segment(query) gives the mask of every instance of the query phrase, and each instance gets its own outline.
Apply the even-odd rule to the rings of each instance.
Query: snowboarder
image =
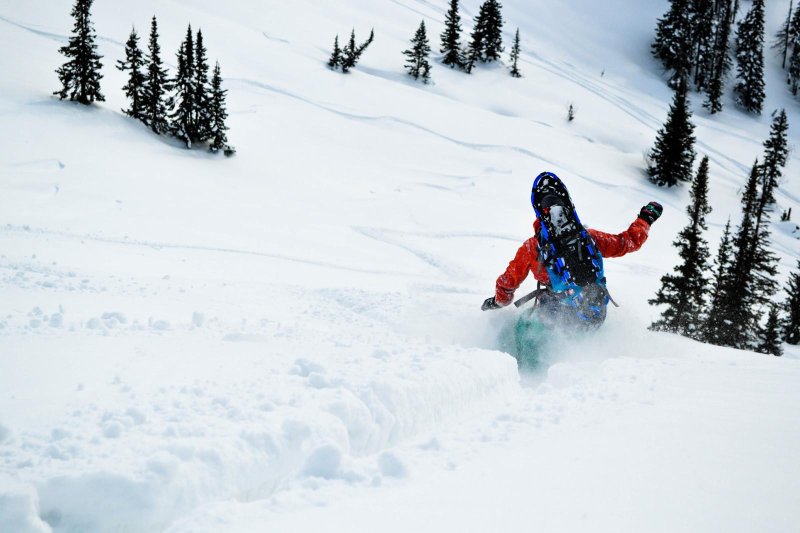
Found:
[[[663,208],[658,202],[653,201],[642,207],[637,217],[627,230],[618,234],[610,234],[592,229],[585,229],[580,222],[564,185],[555,174],[545,172],[536,177],[532,193],[532,202],[537,216],[533,225],[535,235],[524,242],[503,274],[497,279],[495,295],[483,301],[482,310],[498,309],[511,303],[516,290],[532,271],[540,286],[535,293],[538,320],[548,326],[560,326],[575,325],[595,328],[605,320],[607,302],[612,301],[605,285],[602,263],[602,258],[619,257],[638,250],[647,239],[650,226],[661,216]]]

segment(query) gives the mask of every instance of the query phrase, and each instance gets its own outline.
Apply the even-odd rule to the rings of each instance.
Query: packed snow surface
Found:
[[[511,79],[506,65],[479,66],[471,77],[434,63],[432,84],[422,86],[403,74],[403,52],[423,19],[436,51],[448,2],[420,0],[276,1],[272,0],[93,2],[107,101],[87,108],[54,99],[61,46],[72,28],[68,2],[0,0],[0,334],[0,532],[418,531],[796,531],[800,520],[800,353],[788,346],[782,359],[709,346],[645,329],[659,312],[645,303],[678,260],[672,241],[686,222],[687,187],[659,190],[643,178],[644,158],[665,118],[672,95],[648,49],[656,19],[667,9],[667,1],[624,2],[512,0],[503,1],[506,43],[520,27],[523,79]],[[538,373],[520,376],[514,359],[499,349],[498,335],[519,316],[514,308],[484,314],[478,309],[521,242],[531,235],[530,184],[543,169],[562,176],[585,223],[608,232],[623,231],[650,199],[666,206],[641,252],[605,263],[610,289],[617,302],[602,330],[591,336],[554,339]],[[162,51],[171,68],[188,23],[202,29],[211,61],[220,60],[228,94],[230,138],[239,153],[230,159],[186,149],[122,115],[124,76],[113,67],[134,24],[145,42],[151,15],[158,16]],[[693,95],[698,153],[711,159],[709,239],[715,249],[726,220],[738,221],[740,190],[770,128],[772,109],[787,107],[792,148],[797,147],[800,112],[785,88],[777,58],[769,54],[765,114],[754,118],[735,109],[728,93],[725,112],[711,118]],[[355,70],[345,76],[324,67],[336,33],[344,41],[353,27],[360,42],[374,27],[376,38]],[[800,254],[796,224],[773,224],[782,285]],[[779,209],[798,208],[800,161],[793,151],[777,196]],[[768,4],[768,32],[773,36],[788,8],[788,0]],[[464,0],[461,21],[468,32],[480,2]],[[575,122],[565,120],[570,103],[577,109]],[[529,279],[517,295],[535,288]]]

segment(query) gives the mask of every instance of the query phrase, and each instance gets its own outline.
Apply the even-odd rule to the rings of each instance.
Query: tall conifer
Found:
[[[671,73],[670,83],[674,88],[680,84],[680,80],[689,76],[692,57],[692,39],[693,35],[692,26],[692,0],[670,0],[670,8],[663,18],[658,21],[655,40],[651,47],[652,54],[661,61],[664,68]]]
[[[458,0],[450,0],[450,5],[445,20],[445,28],[441,35],[441,45],[440,52],[443,54],[442,63],[452,68],[456,67],[461,68],[464,64],[464,59],[462,55],[460,39],[462,29],[460,21],[460,16],[458,12]]]
[[[776,39],[773,43],[772,48],[777,49],[782,58],[782,68],[786,69],[786,64],[788,53],[790,49],[790,43],[792,40],[792,35],[794,30],[792,27],[792,20],[793,16],[792,12],[793,0],[790,0],[787,17],[776,35]]]
[[[177,54],[177,60],[178,66],[176,75],[173,79],[174,97],[173,111],[170,115],[171,122],[169,126],[174,136],[185,142],[187,148],[191,147],[196,135],[196,121],[194,100],[195,96],[194,54],[193,33],[189,25],[185,39],[181,45]]]
[[[159,38],[156,18],[154,15],[151,22],[151,30],[149,38],[146,77],[144,92],[144,115],[144,122],[149,125],[154,132],[160,134],[168,131],[167,111],[170,106],[166,95],[171,89],[168,74],[162,63],[160,52]]]
[[[202,31],[198,29],[195,42],[194,67],[194,89],[193,102],[195,113],[195,142],[201,142],[209,138],[211,126],[211,118],[209,110],[211,97],[209,93],[209,66],[207,60],[207,51],[203,42]]]
[[[673,244],[679,251],[682,263],[676,266],[673,273],[664,275],[661,279],[662,285],[653,299],[649,300],[650,305],[667,305],[659,319],[651,325],[649,329],[678,333],[685,336],[698,336],[701,325],[700,317],[704,304],[705,295],[708,291],[705,275],[709,256],[708,245],[702,234],[707,229],[705,217],[711,210],[708,201],[708,157],[704,157],[701,162],[690,191],[691,204],[687,208],[689,223],[679,234]]]
[[[487,62],[499,60],[504,49],[502,42],[502,28],[504,23],[502,16],[502,5],[496,0],[487,0],[488,7],[487,10],[487,15],[485,23],[485,38],[484,57]]]
[[[143,53],[139,47],[139,38],[134,27],[126,44],[125,52],[126,56],[125,60],[117,60],[117,69],[123,72],[129,71],[127,84],[123,86],[123,90],[130,103],[130,108],[122,110],[125,114],[138,120],[144,120],[146,115],[145,106],[145,90],[146,76],[143,70],[144,64],[144,60]]]
[[[90,11],[93,0],[76,0],[70,15],[75,19],[73,34],[69,39],[67,44],[59,49],[60,53],[68,58],[67,62],[57,69],[57,73],[62,86],[60,90],[53,93],[63,100],[68,97],[72,101],[77,101],[84,105],[88,105],[95,101],[104,101],[105,97],[100,91],[100,80],[104,77],[100,72],[102,66],[95,42],[95,30],[90,18]]]
[[[689,109],[686,94],[685,80],[675,92],[674,99],[669,111],[667,121],[662,129],[658,132],[655,144],[649,155],[650,162],[647,171],[651,181],[660,186],[674,186],[681,182],[689,182],[692,178],[692,168],[695,156],[694,145],[694,126],[691,121],[691,113]]]
[[[715,16],[715,34],[712,54],[707,55],[706,59],[708,63],[706,71],[709,78],[706,84],[706,89],[707,98],[703,105],[713,114],[722,111],[722,98],[726,77],[732,65],[729,53],[729,45],[732,22],[730,0],[725,0],[718,9]]]
[[[765,96],[764,87],[764,0],[754,0],[751,9],[739,24],[736,40],[737,76],[738,80],[734,88],[737,104],[748,112],[761,113]]]
[[[478,16],[474,19],[474,24],[469,43],[464,67],[466,72],[470,73],[478,61],[486,61],[485,49],[486,51],[487,24],[489,5],[488,0],[480,6]]]
[[[726,316],[725,311],[730,285],[732,258],[730,226],[730,220],[728,220],[724,229],[716,257],[708,309],[703,315],[703,324],[699,340],[716,345],[725,345],[728,339],[728,332],[731,325],[730,319]]]
[[[713,77],[713,70],[709,68],[713,64],[715,32],[716,12],[714,3],[707,0],[693,0],[692,5],[691,23],[692,27],[692,48],[694,71],[694,82],[698,91],[703,91]]]
[[[209,112],[211,120],[210,137],[209,149],[213,152],[222,150],[226,156],[232,155],[235,151],[234,147],[229,146],[226,132],[229,128],[226,125],[226,120],[228,116],[226,109],[226,95],[227,91],[222,88],[222,78],[219,63],[217,62],[214,67],[211,84],[211,94]]]
[[[786,113],[783,108],[780,113],[774,118],[771,128],[770,135],[764,144],[765,152],[764,151],[763,178],[765,180],[763,198],[765,208],[770,208],[775,202],[774,191],[778,187],[780,179],[782,175],[782,170],[786,163],[789,153],[787,140],[788,122]]]

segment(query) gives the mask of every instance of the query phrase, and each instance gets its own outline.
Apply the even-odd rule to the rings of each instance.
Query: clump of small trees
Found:
[[[178,67],[174,77],[170,77],[162,62],[157,23],[154,15],[151,24],[147,54],[140,49],[138,32],[133,28],[125,46],[125,59],[117,61],[117,69],[128,73],[126,84],[122,87],[130,106],[122,111],[127,115],[146,124],[157,134],[169,134],[184,142],[187,147],[200,144],[207,145],[210,151],[232,155],[236,150],[228,144],[227,131],[226,90],[222,88],[222,77],[218,62],[211,73],[201,30],[194,35],[190,25],[177,53]],[[56,71],[63,87],[54,94],[87,105],[95,101],[105,101],[100,89],[102,58],[96,51],[95,32],[90,17],[90,10],[93,0],[76,0],[71,14],[75,19],[74,35],[60,51],[69,60]]]

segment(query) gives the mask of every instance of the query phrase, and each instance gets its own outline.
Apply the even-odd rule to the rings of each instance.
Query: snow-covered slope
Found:
[[[435,64],[431,86],[418,85],[402,74],[403,50],[423,18],[436,49],[447,3],[424,0],[272,1],[95,1],[93,13],[104,61],[106,103],[86,108],[53,99],[60,47],[71,27],[68,2],[0,0],[0,145],[0,531],[408,531],[523,531],[533,522],[553,531],[791,531],[800,520],[800,429],[797,349],[781,359],[717,348],[645,330],[657,312],[645,303],[677,259],[670,242],[684,224],[688,190],[657,190],[642,177],[643,159],[664,119],[671,95],[647,51],[656,19],[666,9],[666,1],[618,2],[505,0],[506,37],[519,26],[523,41],[522,79],[514,80],[501,65],[478,68],[471,77]],[[619,304],[596,337],[558,341],[543,372],[520,381],[514,359],[498,350],[497,333],[516,319],[514,309],[482,314],[478,309],[519,244],[531,234],[530,182],[542,170],[556,171],[568,185],[585,222],[607,231],[622,231],[651,198],[667,207],[641,252],[606,264],[610,288]],[[121,115],[123,76],[113,68],[133,23],[145,35],[152,15],[158,16],[165,56],[171,62],[188,23],[202,29],[211,60],[220,60],[229,93],[230,137],[239,154],[230,160],[183,149]],[[737,221],[739,192],[768,132],[772,108],[787,107],[794,146],[800,117],[771,56],[765,116],[753,118],[732,108],[711,119],[694,100],[698,152],[711,158],[710,242],[716,244],[727,217]],[[335,34],[346,36],[354,26],[360,40],[374,27],[376,39],[354,71],[346,76],[324,68]],[[774,225],[782,282],[800,254],[793,225]],[[792,153],[778,197],[779,207],[799,209],[798,154]],[[773,34],[789,5],[768,5],[768,28]],[[466,28],[480,2],[462,2]],[[575,122],[565,121],[570,102],[578,109]]]

